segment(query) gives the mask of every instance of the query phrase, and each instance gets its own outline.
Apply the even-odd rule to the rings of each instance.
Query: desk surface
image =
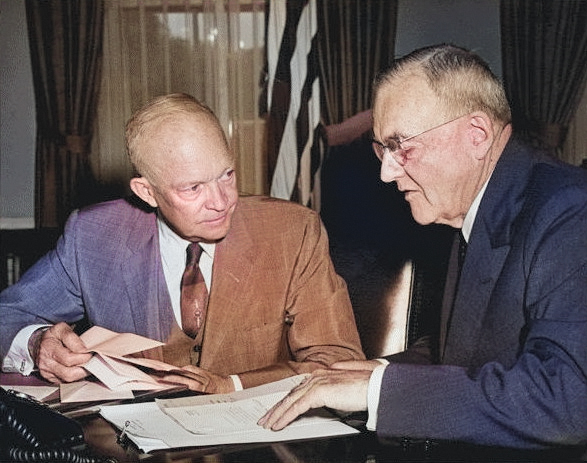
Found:
[[[142,454],[131,443],[125,448],[117,442],[118,434],[114,427],[97,414],[76,418],[82,425],[88,448],[94,455],[115,458],[120,462],[173,463],[319,463],[374,463],[431,461],[474,462],[544,462],[571,463],[587,461],[587,454],[577,451],[551,451],[531,452],[508,449],[496,449],[458,444],[397,441],[392,443],[382,443],[374,433],[368,432],[350,436],[299,441],[280,442],[268,444],[243,444],[156,451],[149,454]],[[0,384],[39,384],[38,380],[0,373]]]
[[[578,452],[543,451],[539,452],[531,452],[508,449],[492,449],[452,444],[403,443],[399,442],[385,444],[378,440],[374,433],[366,432],[351,436],[298,441],[281,442],[269,444],[244,444],[197,448],[157,451],[147,455],[141,454],[131,445],[125,449],[117,443],[117,432],[102,418],[96,416],[81,418],[89,448],[98,455],[114,457],[120,462],[168,463],[172,462],[191,463],[358,463],[423,462],[555,462],[559,463],[584,461]]]

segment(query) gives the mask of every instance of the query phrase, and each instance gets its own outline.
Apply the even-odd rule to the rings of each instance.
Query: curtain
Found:
[[[547,149],[560,158],[569,124],[576,110],[583,92],[587,75],[587,2],[583,0],[552,1],[548,0],[501,1],[501,24],[503,71],[506,89],[512,108],[514,130],[537,146]]]
[[[51,0],[47,1],[27,0],[26,7],[36,107],[37,132],[36,145],[35,221],[37,227],[61,227],[72,210],[93,200],[93,179],[90,164],[90,145],[99,87],[104,9],[102,0],[83,2],[75,0]]]
[[[263,0],[106,0],[103,76],[97,128],[96,147],[100,154],[94,158],[94,169],[104,190],[103,196],[117,196],[128,193],[128,181],[132,173],[125,151],[124,140],[124,125],[133,112],[155,96],[175,92],[189,93],[207,104],[216,113],[226,133],[237,160],[236,166],[239,189],[242,193],[255,194],[266,193],[267,176],[264,152],[265,124],[259,115],[258,104],[261,87],[259,81],[263,65],[265,4]]]
[[[397,8],[397,0],[318,0],[319,53],[320,73],[322,93],[322,117],[325,125],[337,124],[371,107],[372,82],[377,73],[385,69],[394,60]]]

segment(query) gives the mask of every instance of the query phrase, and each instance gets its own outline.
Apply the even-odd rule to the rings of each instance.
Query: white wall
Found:
[[[29,228],[33,226],[34,208],[34,149],[35,127],[34,102],[26,26],[24,0],[0,0],[0,228]],[[497,75],[501,75],[499,23],[499,0],[399,0],[396,55],[401,56],[419,47],[442,42],[448,42],[474,49],[487,61]]]
[[[34,159],[35,117],[34,97],[26,27],[25,4],[24,0],[0,0],[0,228],[32,228],[34,224]]]

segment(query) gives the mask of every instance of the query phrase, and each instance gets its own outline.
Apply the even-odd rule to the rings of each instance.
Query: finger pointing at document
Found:
[[[326,407],[345,412],[355,412],[367,409],[367,397],[368,385],[371,371],[357,370],[317,370],[298,386],[291,390],[288,395],[274,406],[257,422],[265,428],[277,431],[282,429],[308,410],[322,407]]]

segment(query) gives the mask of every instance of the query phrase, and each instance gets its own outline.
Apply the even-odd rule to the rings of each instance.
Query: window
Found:
[[[264,62],[264,26],[265,4],[263,0],[221,0],[217,1],[187,0],[108,0],[105,24],[104,62],[98,122],[94,139],[94,170],[102,184],[127,186],[131,171],[124,149],[124,124],[133,112],[155,96],[173,92],[186,92],[205,102],[213,109],[221,122],[237,158],[237,173],[240,191],[251,194],[266,193],[265,122],[259,117],[260,79]]]

